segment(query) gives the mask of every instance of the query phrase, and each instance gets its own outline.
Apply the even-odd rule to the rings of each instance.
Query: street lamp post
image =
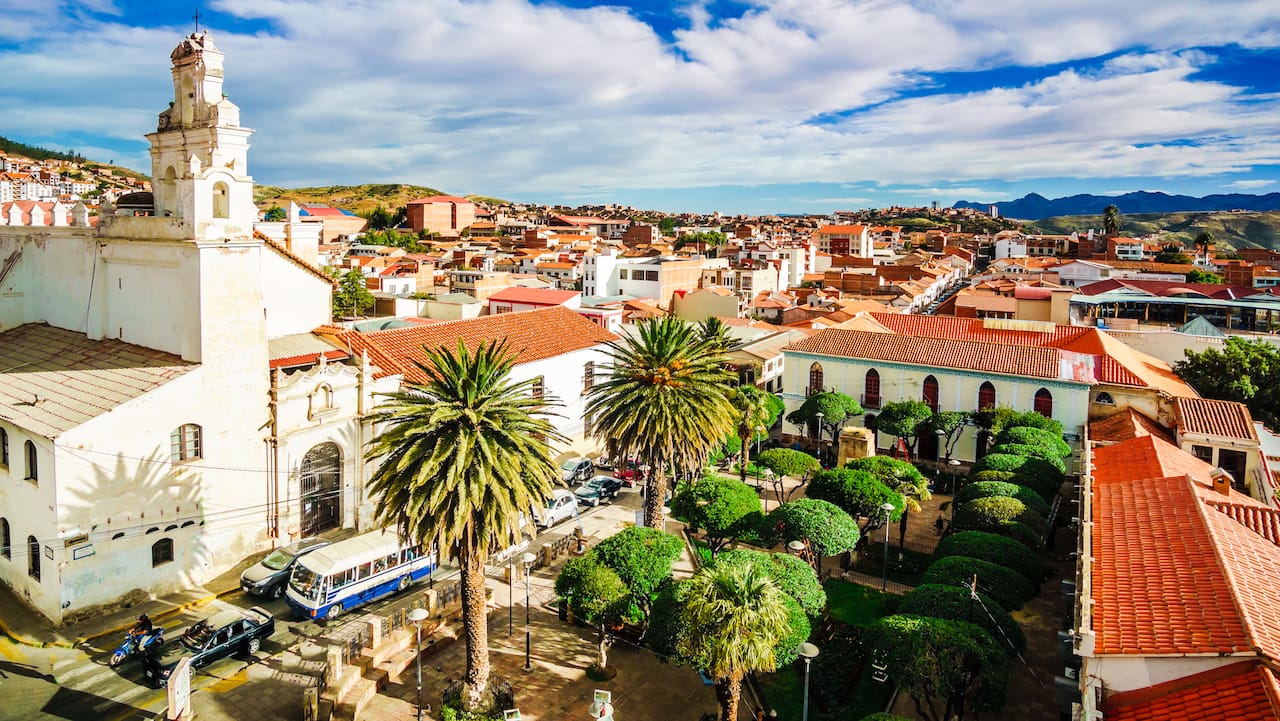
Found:
[[[428,611],[424,608],[419,607],[412,610],[408,615],[409,620],[415,624],[417,664],[416,674],[417,678],[417,720],[421,721],[422,717],[422,665],[421,656],[422,652],[421,635],[421,628],[422,622],[426,620],[429,615]]]
[[[536,558],[532,553],[526,552],[521,557],[522,565],[524,566],[525,578],[526,604],[526,622],[525,626],[526,636],[525,671],[532,671],[531,658],[531,637],[530,614],[530,580],[531,570]]]
[[[889,553],[889,527],[890,513],[894,510],[894,506],[890,503],[886,502],[880,507],[885,513],[884,531],[885,529],[884,550],[884,562],[882,570],[882,591],[887,591],[887,573]]]
[[[514,594],[515,572],[515,554],[509,559],[508,568],[509,604],[509,637],[513,636]]]
[[[805,666],[804,687],[804,691],[802,711],[802,721],[808,721],[809,683],[809,674],[811,661],[819,655],[819,649],[816,645],[806,642],[800,645],[798,653],[804,660]]]
[[[825,414],[820,411],[816,413],[817,423],[817,435],[818,445],[817,449],[820,457],[822,454],[823,442],[824,438],[823,427],[823,422]]]
[[[756,427],[756,436],[755,463],[757,468],[756,473],[756,483],[757,491],[760,491],[760,468],[759,464],[760,448],[764,428],[761,424]]]

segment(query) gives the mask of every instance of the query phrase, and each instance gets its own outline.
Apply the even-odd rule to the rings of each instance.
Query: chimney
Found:
[[[1232,478],[1230,474],[1221,468],[1215,468],[1210,474],[1214,491],[1228,497],[1231,493]]]

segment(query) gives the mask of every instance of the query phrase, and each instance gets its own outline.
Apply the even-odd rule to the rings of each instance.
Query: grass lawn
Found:
[[[893,595],[868,587],[836,579],[829,579],[822,584],[827,594],[829,615],[834,619],[850,625],[865,627],[882,617],[889,614],[885,606],[885,600]]]

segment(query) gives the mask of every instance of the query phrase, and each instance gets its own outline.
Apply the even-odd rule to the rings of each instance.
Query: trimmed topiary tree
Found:
[[[1050,505],[1040,494],[1030,487],[1008,482],[987,481],[968,484],[957,494],[956,501],[962,505],[966,502],[980,498],[1005,496],[1014,498],[1022,502],[1030,509],[1043,516],[1047,517],[1051,509]]]
[[[1060,474],[1066,476],[1066,466],[1062,458],[1056,455],[1053,450],[1045,447],[1019,444],[1003,444],[992,447],[991,454],[1018,455],[1042,460],[1057,469]]]
[[[868,518],[867,528],[876,527],[883,524],[884,516],[882,505],[887,502],[894,506],[894,510],[890,515],[891,520],[900,519],[904,506],[902,495],[890,488],[869,471],[846,468],[837,468],[818,472],[812,479],[806,491],[807,497],[827,501],[839,507],[851,516]]]
[[[676,537],[655,529],[639,526],[627,528],[602,540],[591,551],[602,564],[614,570],[627,586],[633,602],[647,623],[654,595],[662,584],[671,576],[673,563],[679,558],[683,550],[683,543]]]
[[[1053,482],[1061,483],[1064,474],[1060,468],[1061,462],[1057,465],[1051,464],[1043,459],[1019,455],[999,453],[990,453],[978,461],[973,468],[974,473],[990,470],[1011,472],[1036,477],[1043,477],[1046,483]]]
[[[979,531],[965,531],[949,535],[938,544],[934,555],[938,558],[954,556],[963,556],[997,563],[1017,572],[1033,584],[1037,583],[1041,575],[1042,569],[1040,560],[1036,554],[1018,541],[1001,535]]]
[[[821,572],[821,558],[851,551],[855,548],[860,535],[857,525],[851,516],[836,505],[822,500],[806,498],[784,503],[773,510],[766,518],[765,525],[775,541],[785,543],[796,540],[806,543],[813,557],[815,570]]]
[[[1043,429],[1026,426],[1015,426],[1004,430],[995,438],[994,445],[1016,444],[1042,447],[1051,450],[1058,458],[1064,458],[1072,454],[1069,444],[1061,437]]]
[[[779,639],[774,649],[775,661],[779,667],[790,664],[799,657],[799,647],[808,640],[812,632],[811,622],[809,617],[794,598],[784,594],[783,601],[787,611],[788,633]]]
[[[960,556],[952,556],[935,561],[925,572],[922,585],[935,584],[952,587],[967,588],[976,574],[978,581],[978,590],[994,600],[1010,612],[1019,608],[1034,595],[1034,588],[1023,576],[1008,568],[988,561]]]
[[[897,609],[897,613],[971,622],[987,630],[1005,652],[1011,655],[1025,651],[1026,641],[1021,629],[1008,612],[998,602],[979,592],[977,601],[972,599],[967,588],[930,584],[926,584],[909,591],[902,599]]]
[[[974,530],[996,532],[1009,523],[1020,523],[1031,528],[1039,533],[1043,533],[1048,530],[1048,524],[1045,518],[1031,510],[1018,499],[1004,496],[975,499],[959,507],[956,513],[954,525],[963,530]]]
[[[1055,477],[1046,479],[1023,473],[1017,473],[1009,471],[984,470],[972,473],[969,477],[968,483],[993,482],[1003,482],[1027,487],[1038,493],[1044,500],[1049,500],[1058,495],[1062,484],[1060,480]]]
[[[692,529],[705,531],[706,540],[713,557],[732,539],[741,537],[747,530],[754,530],[759,524],[762,513],[762,506],[756,491],[750,486],[736,479],[715,475],[708,475],[695,484],[682,484],[670,503],[673,515],[687,520]]]
[[[788,476],[803,479],[821,469],[821,465],[818,460],[811,455],[800,451],[788,448],[773,448],[762,451],[757,457],[756,463],[759,467],[770,469],[777,477]]]

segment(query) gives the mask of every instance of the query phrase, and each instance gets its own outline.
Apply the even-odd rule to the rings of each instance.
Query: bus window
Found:
[[[384,562],[385,567],[389,569],[398,566],[398,561],[399,553],[397,552],[389,555],[385,557]]]
[[[418,558],[420,554],[420,550],[418,546],[413,546],[405,548],[401,552],[401,563],[408,563]]]
[[[355,580],[359,581],[371,577],[371,563],[365,563],[355,567]]]
[[[321,580],[317,575],[304,565],[297,565],[294,569],[291,576],[290,584],[292,588],[306,599],[311,600],[318,598],[318,588]]]

